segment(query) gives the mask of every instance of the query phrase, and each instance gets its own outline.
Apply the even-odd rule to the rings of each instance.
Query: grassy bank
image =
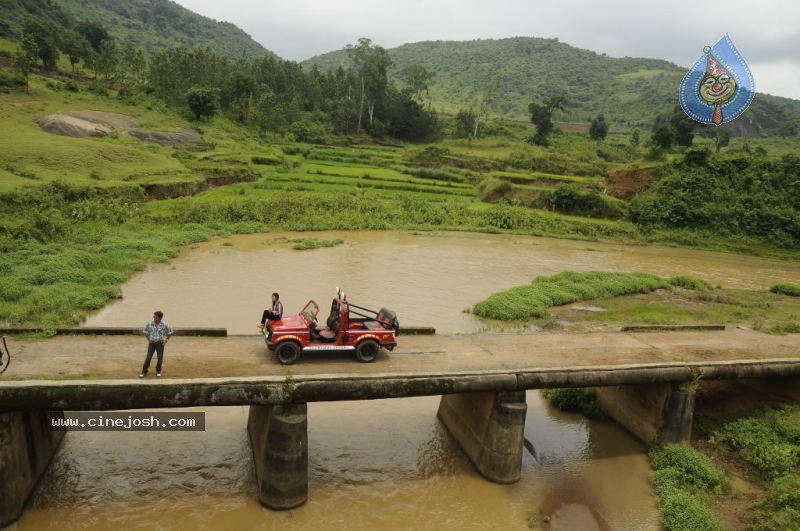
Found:
[[[520,286],[492,295],[474,306],[473,313],[480,316],[501,320],[526,321],[541,327],[551,327],[560,322],[568,322],[572,331],[630,324],[674,325],[689,324],[743,324],[756,330],[774,334],[800,333],[800,299],[786,293],[786,288],[766,290],[732,289],[711,286],[703,280],[688,276],[678,276],[668,279],[640,273],[611,273],[597,272],[583,273],[565,272],[554,276],[536,278],[530,285]],[[568,304],[582,301],[592,301],[593,308],[573,307]]]
[[[529,285],[520,286],[492,295],[486,299],[475,304],[472,311],[476,315],[506,321],[518,321],[536,317],[541,318],[547,316],[549,308],[579,301],[587,301],[636,293],[648,293],[658,289],[668,289],[673,285],[690,286],[694,289],[706,286],[700,281],[686,277],[676,277],[670,280],[646,273],[574,272],[567,271],[550,277],[538,277]]]

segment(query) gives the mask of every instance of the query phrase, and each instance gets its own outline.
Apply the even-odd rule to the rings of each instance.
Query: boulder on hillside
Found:
[[[177,132],[148,131],[138,128],[139,120],[133,117],[117,113],[91,110],[79,110],[48,115],[39,118],[35,121],[43,130],[49,133],[79,138],[84,137],[105,137],[115,130],[121,130],[141,141],[155,143],[164,146],[171,146],[203,140],[199,132],[189,129],[182,129]]]

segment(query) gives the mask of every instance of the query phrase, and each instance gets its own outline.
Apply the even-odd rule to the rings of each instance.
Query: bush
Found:
[[[800,475],[793,473],[774,480],[770,486],[767,495],[753,506],[752,514],[750,522],[750,529],[757,531],[770,531],[778,529],[800,529]]]
[[[294,250],[309,250],[324,247],[332,247],[343,244],[345,240],[339,239],[329,240],[313,238],[306,238],[304,239],[300,239],[288,240],[292,243],[296,243],[293,247]]]
[[[611,219],[623,219],[627,214],[624,202],[617,199],[611,198],[594,191],[583,191],[578,185],[570,184],[560,186],[545,195],[545,199],[551,208],[561,213]]]
[[[781,283],[774,285],[770,288],[770,292],[795,297],[800,297],[800,285],[789,283]]]
[[[662,522],[666,529],[677,531],[713,531],[726,529],[725,527],[709,508],[705,507],[694,495],[682,490],[672,490],[663,495],[660,500]]]
[[[654,475],[654,484],[657,490],[667,491],[676,483],[680,488],[694,492],[709,492],[720,494],[727,490],[729,485],[724,473],[713,462],[709,457],[688,446],[678,445],[669,445],[662,447],[656,447],[650,451],[649,455],[653,468],[662,475]]]
[[[605,413],[599,405],[596,398],[596,390],[593,388],[557,388],[555,389],[543,389],[541,393],[555,408],[561,411],[574,412],[581,413],[588,417],[597,419],[606,417]]]
[[[254,156],[251,159],[252,163],[258,165],[267,165],[278,166],[283,164],[283,159],[276,157]]]
[[[409,163],[417,166],[436,167],[442,166],[446,157],[450,154],[449,149],[433,146],[429,146],[417,153],[410,158]]]
[[[513,188],[511,184],[505,181],[492,177],[488,177],[481,182],[479,186],[480,196],[481,200],[485,202],[497,202],[507,197],[511,193]]]
[[[12,89],[24,88],[26,84],[25,78],[21,75],[4,70],[0,70],[0,91],[6,92]]]
[[[800,461],[800,406],[786,406],[773,409],[766,409],[754,416],[738,419],[722,426],[714,435],[715,440],[733,450],[767,477],[774,478],[784,475],[792,471]]]
[[[652,482],[658,496],[662,522],[668,530],[724,530],[723,524],[700,499],[710,494],[719,495],[729,489],[729,484],[724,472],[717,468],[710,458],[688,446],[678,445],[670,445],[663,447],[654,447],[649,453],[651,464],[655,471],[652,477]]]
[[[692,290],[701,290],[699,291],[710,289],[710,285],[704,280],[690,276],[676,276],[669,279],[669,283],[673,286],[679,287]]]
[[[90,93],[99,96],[107,96],[109,95],[107,87],[101,83],[97,82],[92,82],[86,86],[86,90]]]

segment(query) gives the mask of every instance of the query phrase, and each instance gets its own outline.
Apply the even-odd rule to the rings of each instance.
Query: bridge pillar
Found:
[[[271,509],[286,510],[302,505],[308,496],[307,404],[289,404],[270,406],[249,406],[248,430],[254,457],[259,499],[262,504]]]
[[[63,412],[28,412],[15,411],[0,413],[0,528],[9,525],[21,516],[25,505],[56,451],[66,431],[51,431],[50,418],[58,418],[59,413],[63,418]]]
[[[443,395],[438,410],[438,416],[465,452],[480,473],[489,480],[500,483],[512,483],[520,480],[524,437],[524,425],[527,408],[525,392],[478,392],[472,393]]]
[[[611,417],[644,443],[649,444],[656,442],[664,444],[687,443],[691,436],[695,396],[695,391],[681,388],[680,384],[649,384],[647,385],[635,385],[604,387],[597,388],[597,398],[600,405]]]

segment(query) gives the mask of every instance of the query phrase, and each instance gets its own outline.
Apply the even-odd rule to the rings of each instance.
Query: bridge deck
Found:
[[[220,338],[175,337],[167,346],[163,378],[156,379],[152,371],[145,380],[137,379],[146,346],[142,338],[113,336],[66,336],[40,341],[9,340],[13,363],[0,380],[0,409],[112,409],[273,403],[382,398],[487,390],[518,390],[545,387],[605,385],[686,381],[698,370],[706,379],[728,379],[767,376],[800,376],[800,336],[771,336],[750,330],[733,328],[725,331],[703,332],[633,333],[614,332],[452,335],[405,337],[393,353],[382,352],[374,363],[360,364],[346,352],[305,354],[297,364],[289,367],[278,364],[258,335]]]

